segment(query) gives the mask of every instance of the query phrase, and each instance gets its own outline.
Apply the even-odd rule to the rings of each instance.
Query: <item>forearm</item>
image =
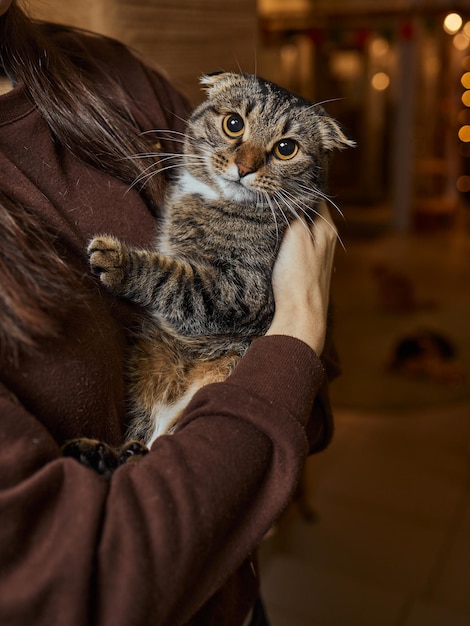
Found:
[[[185,623],[238,568],[290,500],[308,449],[305,427],[317,387],[324,377],[317,358],[306,346],[292,339],[270,337],[257,340],[227,382],[207,387],[197,394],[186,411],[178,434],[159,439],[150,453],[140,463],[122,466],[109,483],[73,460],[58,457],[58,448],[39,423],[20,406],[3,397],[1,411],[6,438],[0,454],[4,507],[0,532],[0,562],[5,565],[0,581],[0,622],[18,626],[26,623],[49,624],[52,615],[61,615],[70,626],[93,623],[103,626],[152,623],[175,625]]]
[[[274,335],[286,335],[300,340],[307,344],[316,354],[320,355],[323,350],[326,332],[326,323],[323,306],[317,304],[318,300],[313,305],[305,304],[299,305],[292,303],[276,309],[271,325],[266,334],[267,336]]]

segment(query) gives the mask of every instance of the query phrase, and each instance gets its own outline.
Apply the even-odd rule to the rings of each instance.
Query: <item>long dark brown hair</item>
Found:
[[[60,317],[74,300],[76,282],[79,278],[64,263],[51,245],[53,238],[46,224],[39,224],[38,219],[25,207],[21,206],[0,190],[0,333],[1,349],[15,355],[20,346],[33,348],[38,337],[47,337],[56,335],[60,330]]]
[[[111,78],[92,81],[93,72],[99,72],[97,63],[93,66],[90,60],[78,67],[49,35],[47,26],[29,19],[13,0],[11,7],[0,19],[0,72],[6,74],[16,83],[24,84],[27,93],[47,122],[57,147],[71,150],[75,155],[94,166],[130,183],[142,175],[148,165],[146,159],[129,159],[130,154],[149,153],[149,146],[130,114],[116,108],[116,101],[123,101],[122,89]],[[73,275],[54,250],[47,227],[35,218],[31,212],[0,191],[0,347],[33,346],[38,338],[53,335],[60,325],[56,323],[63,314],[63,302],[73,302],[73,298],[64,297],[64,291],[73,294]],[[141,192],[150,207],[156,208],[160,182],[158,177],[151,177]],[[38,258],[43,260],[38,266]]]

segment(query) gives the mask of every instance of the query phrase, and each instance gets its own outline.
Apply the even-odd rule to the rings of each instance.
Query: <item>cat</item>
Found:
[[[149,447],[159,435],[173,432],[183,409],[200,386],[223,380],[229,375],[254,338],[266,333],[273,316],[274,304],[271,282],[272,269],[284,232],[292,220],[299,217],[309,222],[315,217],[317,204],[325,198],[330,151],[353,145],[336,122],[322,108],[266,80],[250,74],[221,72],[200,78],[208,96],[193,112],[188,122],[182,155],[160,154],[161,162],[179,172],[168,184],[158,239],[154,249],[146,250],[133,248],[110,236],[97,236],[88,245],[91,270],[114,295],[126,298],[145,307],[150,314],[130,356],[129,378],[130,420],[127,439],[142,441]]]

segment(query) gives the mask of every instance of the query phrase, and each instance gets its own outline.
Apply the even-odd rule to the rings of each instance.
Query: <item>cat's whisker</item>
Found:
[[[184,167],[189,162],[197,163],[198,162],[204,162],[207,157],[203,154],[194,154],[188,153],[184,154],[180,153],[159,153],[157,157],[164,157],[157,159],[148,166],[133,182],[129,189],[131,189],[138,184],[142,182],[141,189],[151,177],[177,167]],[[164,162],[173,161],[173,165],[168,165],[164,167],[160,167]],[[136,155],[128,158],[145,158],[147,155]]]
[[[291,201],[300,209],[307,219],[310,217],[311,206],[307,202],[303,201],[298,197],[297,197],[286,189],[282,189],[278,191],[285,199]]]
[[[160,173],[166,169],[159,167],[162,163],[174,158],[174,155],[170,155],[163,159],[159,159],[154,161],[144,169],[141,173],[133,182],[130,188],[131,188],[137,183],[144,179],[148,179],[156,173]],[[154,169],[157,171],[151,173],[151,175],[147,176],[148,172]],[[181,165],[185,165],[182,162]]]
[[[178,116],[177,114],[172,111],[168,111],[170,114],[171,112],[172,117],[180,121],[185,125],[187,124],[188,120],[182,117],[183,116]]]
[[[187,158],[193,160],[206,158],[202,155],[191,155],[193,154],[184,155],[180,153],[152,153],[140,153],[125,157],[126,160],[153,159],[149,167],[160,164],[171,159],[176,160],[184,160]]]
[[[319,212],[316,210],[314,210],[315,215],[319,218],[321,219],[333,230],[336,235],[337,240],[344,251],[346,251],[346,248],[344,243],[334,223],[331,222],[326,218]]]
[[[170,138],[164,137],[160,137],[162,138],[157,137],[156,139],[164,141],[170,141],[174,144],[179,143],[183,145],[185,145],[187,140],[183,139]]]
[[[344,251],[346,251],[346,248],[344,243],[335,225],[333,224],[320,213],[317,211],[315,211],[316,215],[320,218],[332,229],[333,229],[336,235],[337,240]]]
[[[139,136],[151,136],[154,142],[156,147],[161,147],[161,143],[179,144],[183,147],[186,145],[187,141],[191,139],[190,135],[186,133],[170,130],[172,129],[162,130],[151,130],[143,131]]]
[[[280,203],[279,203],[275,192],[272,196],[268,196],[270,199],[274,201],[285,222],[288,227],[290,226],[290,223],[288,218]]]
[[[328,197],[323,194],[318,190],[315,189],[314,191],[306,187],[304,191],[309,191],[313,201],[316,205],[319,199],[327,201],[329,200]],[[313,220],[311,213],[313,212],[315,215],[320,216],[319,212],[314,208],[306,202],[303,202],[303,204],[309,212],[309,217],[312,222]],[[334,224],[325,218],[323,218],[331,228],[335,228]],[[301,201],[297,199],[299,203]],[[337,210],[341,213],[339,209]],[[335,204],[335,208],[337,208]]]
[[[233,57],[240,74],[243,74],[243,70],[240,63],[238,58],[236,54],[234,53],[233,52]]]
[[[206,158],[205,155],[197,154],[186,153],[182,153],[158,152],[160,153],[155,153],[154,152],[155,156],[161,157],[165,157],[165,159],[172,158],[176,160],[177,159],[183,159],[183,160],[187,158],[198,159],[202,159]]]
[[[307,221],[312,221],[312,215],[311,217],[312,208],[307,203],[303,202],[285,189],[281,189],[276,193],[282,198],[283,202],[287,205],[289,209],[297,218],[302,219],[293,208],[291,204],[292,203],[299,209]]]
[[[180,144],[182,151],[191,138],[191,136],[186,133],[168,129],[169,130],[146,130],[139,135],[144,136],[144,135],[151,137],[151,141],[153,140],[156,149],[161,149],[163,144],[171,145]]]
[[[313,195],[313,197],[320,197],[332,206],[333,206],[341,218],[346,219],[342,211],[338,205],[333,201],[331,197],[326,194],[319,189],[315,187],[312,188],[305,185],[299,183],[299,189],[307,192]]]
[[[199,161],[205,161],[207,157],[204,155],[194,155],[190,154],[182,155],[175,155],[169,154],[157,162],[161,163],[170,160],[187,162],[188,161],[196,162]]]
[[[129,191],[135,187],[141,182],[139,189],[142,189],[150,178],[156,175],[161,174],[166,171],[173,169],[184,167],[185,163],[179,163],[177,164],[169,165],[163,168],[161,168],[155,171],[148,172],[148,171],[144,172],[132,182],[127,191]]]
[[[259,205],[261,198],[265,198],[268,204],[271,211],[276,228],[276,240],[278,243],[279,239],[279,230],[277,218],[275,208],[274,208],[272,203],[271,198],[267,192],[257,192],[258,199],[258,203]]]
[[[129,190],[133,188],[142,181],[145,181],[140,188],[140,189],[144,186],[146,181],[150,179],[155,173],[155,171],[149,171],[154,170],[158,168],[159,162],[155,162],[146,167],[144,171],[132,182],[128,189]],[[156,171],[161,172],[161,168]]]
[[[345,99],[343,98],[333,98],[329,99],[326,99],[322,101],[317,102],[312,104],[307,110],[333,102],[341,101]]]
[[[203,156],[195,155],[185,155],[168,153],[168,156],[156,160],[146,167],[140,175],[132,182],[131,188],[144,179],[147,180],[156,174],[162,173],[172,167],[183,167],[186,162],[186,157],[190,160],[196,161],[205,159]],[[168,161],[176,161],[178,157],[181,161],[171,166],[159,167],[164,163]],[[128,157],[131,158],[146,158],[141,155],[134,155],[134,157]],[[154,170],[156,170],[149,173],[149,170]]]
[[[131,160],[148,159],[153,158],[155,163],[156,162],[156,158],[154,157],[159,157],[158,153],[154,152],[151,152],[147,153],[138,153],[124,157],[123,158],[122,160]]]
[[[124,158],[127,160],[149,159],[151,158],[153,159],[152,164],[157,164],[169,158],[174,158],[178,155],[167,154],[163,153],[150,152],[148,153],[138,153]],[[160,158],[164,155],[165,159]]]
[[[140,136],[146,135],[155,134],[156,138],[160,139],[161,138],[165,138],[166,135],[177,135],[186,138],[190,138],[189,134],[174,130],[170,129],[153,129],[151,130],[143,131]],[[161,134],[156,135],[160,132]]]
[[[305,217],[307,219],[303,219],[301,215],[298,214],[296,210],[292,205],[290,199],[282,194],[282,189],[274,194],[288,209],[291,214],[297,219],[302,222],[303,225],[307,230],[310,236],[313,236],[307,223],[307,221],[312,221],[311,216],[299,205],[297,205],[301,212]],[[280,209],[279,203],[276,201]]]
[[[337,230],[336,226],[315,209],[306,204],[304,205],[311,212],[308,212],[304,209],[302,207],[296,199],[292,198],[292,199],[305,216],[306,216],[307,220],[313,224],[314,222],[313,218],[311,214],[312,210],[316,216],[324,221],[336,234],[337,240],[341,246],[343,250],[347,251],[344,244]],[[287,190],[280,190],[282,191],[279,193],[288,194]],[[321,196],[324,195],[320,193],[317,195]],[[284,198],[284,202],[288,199]]]

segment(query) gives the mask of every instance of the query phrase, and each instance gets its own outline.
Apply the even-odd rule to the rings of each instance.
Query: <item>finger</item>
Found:
[[[323,243],[324,245],[335,244],[338,239],[338,231],[332,218],[326,202],[323,199],[319,204],[316,210],[316,216],[311,225],[312,235],[317,245]]]
[[[327,204],[325,200],[321,200],[318,205],[316,210],[319,215],[320,215],[329,221],[331,221],[331,215]]]

